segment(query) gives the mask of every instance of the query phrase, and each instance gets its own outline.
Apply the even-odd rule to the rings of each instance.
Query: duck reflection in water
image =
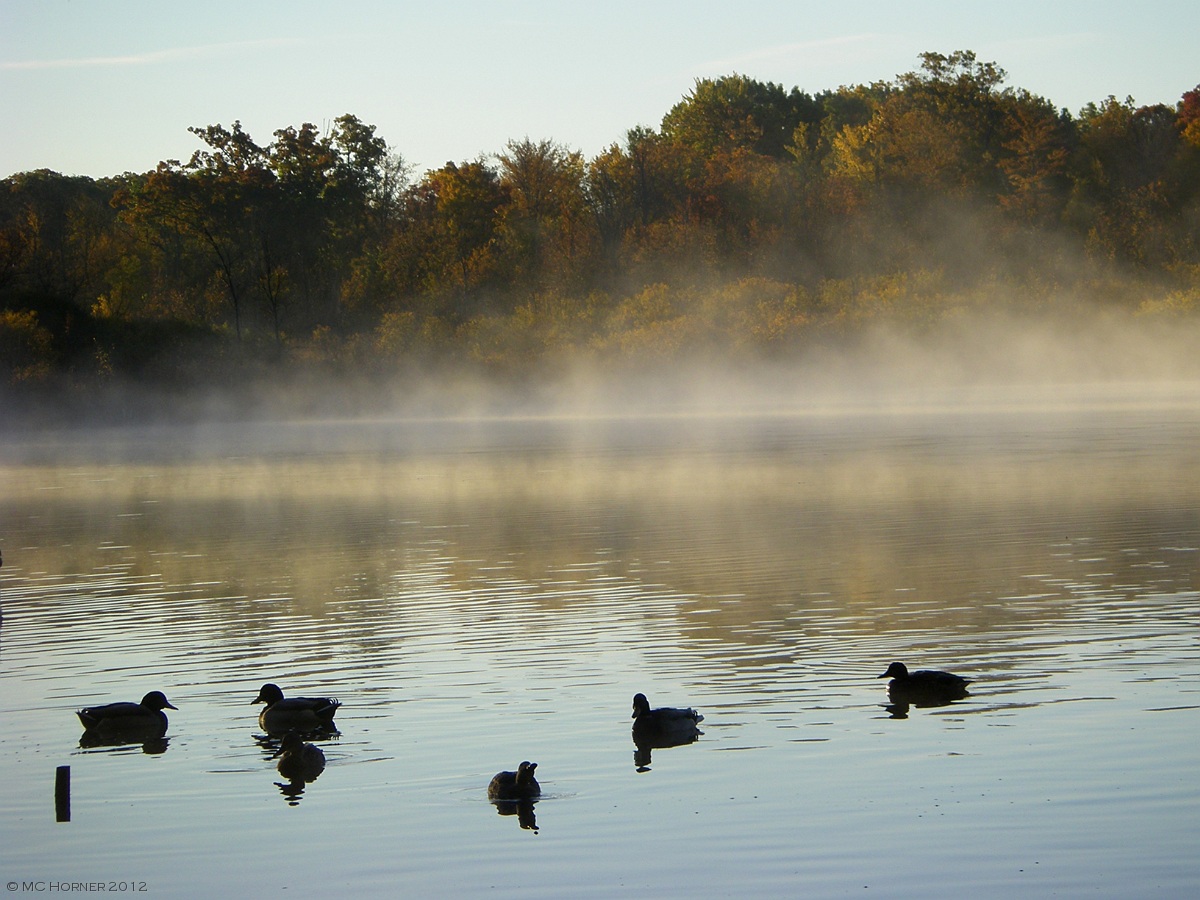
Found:
[[[140,744],[142,752],[147,755],[160,755],[166,752],[170,739],[166,737],[160,737],[142,738],[135,735],[99,735],[91,732],[85,731],[78,742],[81,749],[95,750],[101,748],[117,749],[133,747]]]
[[[893,679],[888,683],[887,691],[890,702],[886,707],[893,718],[906,718],[910,707],[923,708],[945,706],[953,702],[970,696],[967,687],[971,680],[948,672],[932,670],[921,670],[909,672],[904,663],[893,662],[886,671],[877,677]]]
[[[635,745],[634,760],[637,772],[649,771],[652,750],[681,746],[693,743],[703,734],[697,726],[705,718],[694,709],[665,707],[651,710],[647,697],[639,692],[633,699],[633,719],[632,734]]]
[[[496,807],[498,815],[505,816],[516,816],[520,827],[526,830],[530,830],[536,833],[540,830],[537,825],[534,807],[536,802],[532,800],[494,800],[492,804]]]
[[[280,758],[283,747],[283,738],[257,733],[252,735],[254,741],[262,752],[264,760],[272,761]],[[341,733],[336,731],[315,733],[293,732],[303,740],[308,740],[326,742],[333,742],[341,739]]]
[[[490,782],[487,791],[488,798],[496,807],[498,814],[504,816],[516,816],[521,828],[538,832],[533,805],[541,795],[540,786],[535,777],[536,762],[522,761],[516,771],[502,771],[496,774]]]
[[[84,748],[114,747],[141,743],[146,754],[159,754],[166,751],[168,721],[163,709],[176,709],[161,691],[153,691],[146,694],[140,702],[118,702],[79,709],[76,713],[85,730],[80,739],[80,746]]]
[[[326,762],[323,751],[313,744],[304,742],[302,736],[296,732],[290,732],[284,736],[279,749],[272,758],[278,758],[277,769],[280,775],[288,781],[284,783],[276,783],[291,805],[297,805],[306,785],[316,780],[324,770]]]

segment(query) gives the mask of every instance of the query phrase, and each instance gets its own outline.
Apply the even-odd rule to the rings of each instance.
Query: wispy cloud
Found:
[[[265,39],[156,50],[126,55],[82,57],[76,58],[8,61],[0,61],[0,71],[93,68],[107,68],[157,65],[215,57],[250,50],[259,50],[301,44],[303,40],[294,38],[271,38]]]

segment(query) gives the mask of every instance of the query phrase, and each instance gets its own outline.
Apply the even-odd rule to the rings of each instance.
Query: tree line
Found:
[[[443,363],[517,375],[567,360],[670,361],[688,353],[782,357],[843,336],[883,317],[920,329],[964,308],[1001,303],[1031,310],[1067,306],[1084,316],[1098,304],[1144,314],[1189,315],[1200,290],[1200,85],[1172,106],[1106,99],[1072,114],[1025,90],[1005,86],[1006,72],[969,51],[921,54],[919,68],[889,81],[811,93],[740,75],[701,80],[652,127],[639,126],[590,160],[554,140],[513,139],[500,152],[416,174],[371,126],[348,113],[323,131],[310,124],[283,128],[262,144],[235,123],[189,128],[202,145],[187,161],[166,160],[150,172],[94,179],[41,170],[9,176],[0,190],[0,378],[10,391],[39,385],[82,390],[121,377],[180,387],[269,378],[296,371],[384,376]]]

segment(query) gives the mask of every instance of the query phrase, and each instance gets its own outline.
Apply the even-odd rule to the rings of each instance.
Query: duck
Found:
[[[76,713],[87,734],[97,738],[128,736],[143,739],[162,737],[168,728],[168,720],[163,709],[178,710],[168,700],[164,693],[156,690],[146,694],[139,703],[129,702],[117,702],[79,709]]]
[[[259,726],[270,735],[284,735],[293,731],[302,732],[337,731],[332,719],[341,704],[337,699],[295,697],[285,699],[282,690],[274,683],[267,683],[262,686],[256,699],[251,702],[268,704],[259,714]]]
[[[967,686],[972,680],[952,673],[934,670],[918,670],[910,673],[905,664],[900,662],[893,662],[878,678],[891,678],[887,688],[889,695],[912,701],[918,705],[927,704],[943,704],[969,696]]]
[[[323,751],[313,744],[304,742],[299,732],[292,731],[285,734],[279,749],[271,758],[278,758],[277,768],[281,776],[293,783],[314,781],[324,769],[326,760]]]
[[[665,707],[652,709],[645,694],[637,693],[633,699],[633,724],[632,729],[635,742],[648,743],[659,741],[670,741],[666,744],[650,744],[654,746],[669,746],[694,740],[700,733],[697,726],[705,718],[694,709]]]
[[[489,801],[508,801],[531,800],[540,796],[540,786],[534,775],[537,763],[523,760],[519,765],[517,771],[501,771],[491,779],[487,790]]]

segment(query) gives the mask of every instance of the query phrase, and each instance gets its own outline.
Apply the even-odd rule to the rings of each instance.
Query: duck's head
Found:
[[[877,677],[880,678],[888,677],[895,678],[908,678],[908,671],[905,664],[900,662],[892,662],[886,671]]]
[[[168,700],[163,692],[159,691],[152,691],[145,695],[142,700],[140,705],[149,709],[160,710],[167,708],[177,710]]]
[[[637,693],[633,699],[633,709],[632,718],[637,718],[639,715],[650,711],[650,705],[646,696],[642,693]]]
[[[261,688],[257,697],[251,704],[264,703],[271,705],[278,702],[283,699],[283,692],[278,686],[272,683],[265,683]]]
[[[523,761],[519,764],[516,776],[516,783],[519,785],[527,784],[534,779],[534,772],[537,766],[536,762]]]

